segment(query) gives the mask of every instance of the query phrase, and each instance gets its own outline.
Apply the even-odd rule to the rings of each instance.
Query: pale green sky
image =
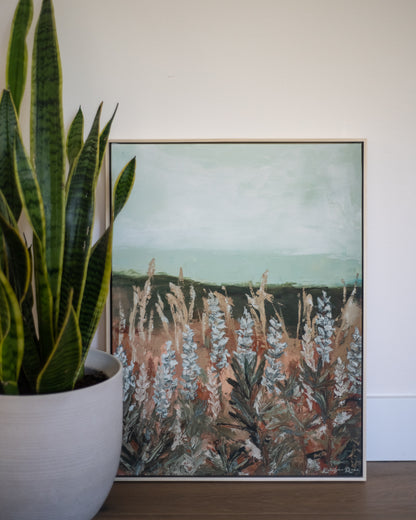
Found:
[[[112,168],[116,173],[135,154],[137,158],[136,184],[129,201],[117,221],[114,236],[114,266],[124,266],[123,257],[134,263],[133,250],[153,251],[158,265],[158,256],[163,262],[163,271],[176,275],[180,266],[175,265],[182,253],[185,264],[187,253],[198,251],[198,263],[206,256],[208,265],[200,266],[205,278],[210,276],[210,252],[223,253],[222,262],[231,257],[235,266],[235,253],[256,257],[256,263],[264,257],[264,267],[273,270],[266,257],[281,259],[275,269],[282,269],[282,258],[294,256],[317,255],[339,262],[347,261],[361,269],[361,229],[362,163],[360,143],[298,143],[262,144],[258,143],[194,144],[129,144],[112,144]],[[212,265],[212,281],[217,281],[221,268]],[[322,272],[317,275],[321,284],[327,268],[322,263]],[[138,271],[144,271],[148,264],[129,266]],[[295,275],[292,268],[290,276],[302,278],[302,273]],[[339,273],[340,277],[354,276],[349,273]],[[230,266],[224,266],[224,272],[230,272]],[[173,263],[169,267],[169,255]]]

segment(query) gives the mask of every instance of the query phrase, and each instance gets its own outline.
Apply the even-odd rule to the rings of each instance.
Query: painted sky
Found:
[[[355,277],[357,269],[361,275],[362,247],[362,148],[360,143],[225,143],[155,144],[113,143],[111,157],[111,170],[117,173],[132,156],[137,156],[136,183],[128,204],[118,218],[115,229],[113,266],[116,270],[129,268],[145,273],[150,255],[155,257],[158,270],[175,275],[184,266],[184,275],[218,283],[253,281],[254,270],[258,271],[257,280],[267,268],[273,282],[305,283],[305,276],[311,283],[322,284],[329,269],[336,280]],[[348,273],[336,272],[347,268]],[[186,272],[185,265],[193,272]]]

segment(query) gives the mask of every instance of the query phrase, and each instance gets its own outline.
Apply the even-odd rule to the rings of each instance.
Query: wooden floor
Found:
[[[368,462],[367,482],[183,482],[119,482],[115,483],[105,504],[94,520],[281,520],[285,519],[292,520],[416,520],[416,462]]]

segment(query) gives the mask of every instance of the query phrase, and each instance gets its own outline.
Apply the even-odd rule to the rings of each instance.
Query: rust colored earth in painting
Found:
[[[186,477],[360,477],[362,473],[362,317],[361,288],[357,286],[306,290],[293,287],[267,287],[267,272],[258,287],[213,287],[189,280],[155,275],[152,262],[147,277],[136,279],[123,275],[113,275],[112,309],[113,349],[125,366],[124,441],[119,476]]]

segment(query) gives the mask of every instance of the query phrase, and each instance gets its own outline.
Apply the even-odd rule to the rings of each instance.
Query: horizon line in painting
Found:
[[[114,226],[113,267],[111,298],[111,349],[124,366],[124,407],[123,446],[118,476],[124,479],[341,479],[360,480],[365,479],[363,429],[363,142],[266,142],[110,143],[110,170],[113,178],[126,157],[136,155],[138,166],[133,194]]]

